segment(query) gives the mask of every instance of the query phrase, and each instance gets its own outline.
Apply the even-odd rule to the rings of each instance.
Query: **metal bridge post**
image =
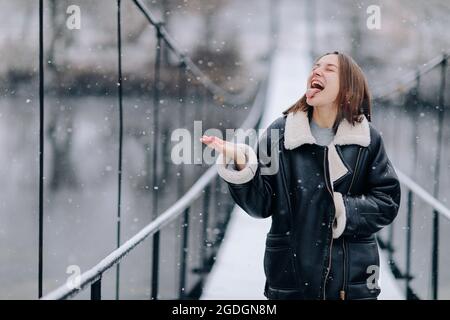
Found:
[[[204,197],[203,201],[202,224],[202,231],[201,254],[201,265],[202,277],[204,277],[206,269],[207,271],[209,267],[208,259],[209,247],[208,231],[209,217],[210,192],[211,186],[210,183],[205,189]]]
[[[44,15],[44,7],[43,0],[39,0],[39,5],[39,102],[40,106],[39,113],[39,215],[38,248],[38,297],[41,298],[43,291],[43,215],[44,210],[43,206],[44,170],[44,37],[43,25]]]
[[[446,70],[447,68],[447,56],[444,55],[441,65],[441,75],[439,99],[438,118],[438,132],[436,140],[437,140],[437,149],[435,161],[434,188],[433,197],[438,199],[439,195],[440,161],[442,150],[442,136],[445,105]],[[438,275],[439,267],[439,212],[433,209],[433,227],[432,250],[432,298],[436,301],[438,298]]]
[[[407,221],[406,232],[406,265],[405,280],[406,288],[405,297],[409,300],[411,295],[410,282],[412,280],[411,273],[411,252],[412,248],[411,244],[412,236],[412,222],[413,200],[413,193],[410,189],[408,192]]]
[[[182,234],[181,239],[182,240],[181,249],[180,267],[179,284],[179,299],[185,299],[186,290],[186,279],[187,261],[186,261],[188,249],[189,223],[189,213],[190,209],[189,207],[184,210],[183,218],[181,226],[181,230]]]
[[[154,93],[153,107],[154,111],[153,118],[153,183],[152,214],[153,219],[158,216],[158,193],[159,185],[158,187],[159,179],[157,169],[157,156],[159,140],[158,142],[158,114],[160,99],[160,88],[159,84],[160,80],[161,52],[162,36],[160,28],[161,26],[159,23],[156,27],[157,39],[155,65],[155,72],[153,88],[154,90],[153,95]],[[151,292],[151,299],[156,301],[158,294],[159,261],[160,235],[160,229],[153,235],[152,262]]]
[[[101,277],[93,283],[91,285],[91,300],[101,300]]]
[[[189,218],[190,206],[184,210],[181,223],[181,235],[180,258],[179,281],[179,290],[178,295],[179,299],[185,299],[187,290],[186,285],[187,256],[189,241]],[[184,123],[186,112],[186,83],[185,79],[186,73],[186,66],[183,60],[181,61],[178,67],[179,68],[178,79],[178,84],[179,114],[178,124],[180,128],[184,127]],[[177,175],[177,199],[182,197],[184,190],[184,166],[180,166]]]
[[[121,192],[122,170],[122,155],[123,133],[123,91],[122,62],[122,54],[121,31],[121,0],[117,0],[117,29],[118,51],[118,95],[119,117],[119,129],[118,172],[118,202],[117,209],[116,242],[116,247],[119,248],[121,244]],[[116,280],[115,297],[117,301],[119,299],[120,287],[120,264],[117,264],[116,269]]]

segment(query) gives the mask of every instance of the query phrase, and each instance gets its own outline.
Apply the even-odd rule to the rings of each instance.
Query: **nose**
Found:
[[[319,77],[323,76],[322,71],[319,67],[317,68],[313,71],[313,76],[319,76]]]

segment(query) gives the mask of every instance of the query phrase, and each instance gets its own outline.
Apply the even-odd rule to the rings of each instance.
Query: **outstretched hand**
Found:
[[[236,166],[239,171],[245,167],[246,159],[245,155],[240,148],[238,148],[237,144],[231,142],[225,141],[215,136],[211,136],[203,135],[199,140],[204,143],[208,146],[223,154],[227,158],[233,159]]]

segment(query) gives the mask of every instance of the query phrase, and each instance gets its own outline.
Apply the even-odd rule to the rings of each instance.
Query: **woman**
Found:
[[[398,212],[400,201],[400,185],[393,167],[386,153],[380,133],[370,124],[371,104],[367,82],[361,69],[350,57],[342,53],[334,52],[323,55],[315,62],[307,82],[307,91],[301,99],[288,109],[266,129],[258,144],[256,152],[247,144],[234,144],[212,136],[202,136],[201,141],[219,152],[217,163],[219,174],[228,184],[232,197],[249,215],[259,218],[272,217],[272,224],[266,239],[264,266],[266,277],[264,293],[268,299],[376,299],[380,292],[378,285],[379,254],[375,238],[376,232],[393,221]],[[278,169],[274,174],[261,174],[270,163],[263,163],[260,153],[264,146],[268,157],[277,153]],[[280,133],[272,140],[274,130]]]

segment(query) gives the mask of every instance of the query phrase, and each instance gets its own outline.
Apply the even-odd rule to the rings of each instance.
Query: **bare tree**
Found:
[[[72,108],[60,107],[53,106],[49,108],[49,121],[47,129],[47,134],[52,152],[52,163],[50,177],[50,186],[51,190],[56,190],[64,186],[71,187],[75,187],[77,184],[76,176],[71,157],[71,151],[73,132],[72,133],[73,121],[73,112]],[[51,31],[50,34],[49,46],[46,53],[48,64],[48,75],[53,83],[59,83],[63,73],[64,57],[65,49],[71,45],[73,41],[72,33],[65,32],[66,10],[68,3],[64,0],[49,0],[49,23]]]
[[[71,156],[71,149],[73,137],[73,115],[72,108],[63,106],[59,108],[53,107],[53,112],[51,112],[49,124],[47,128],[47,137],[51,146],[52,162],[50,176],[50,187],[54,192],[62,187],[76,187],[78,181]]]

